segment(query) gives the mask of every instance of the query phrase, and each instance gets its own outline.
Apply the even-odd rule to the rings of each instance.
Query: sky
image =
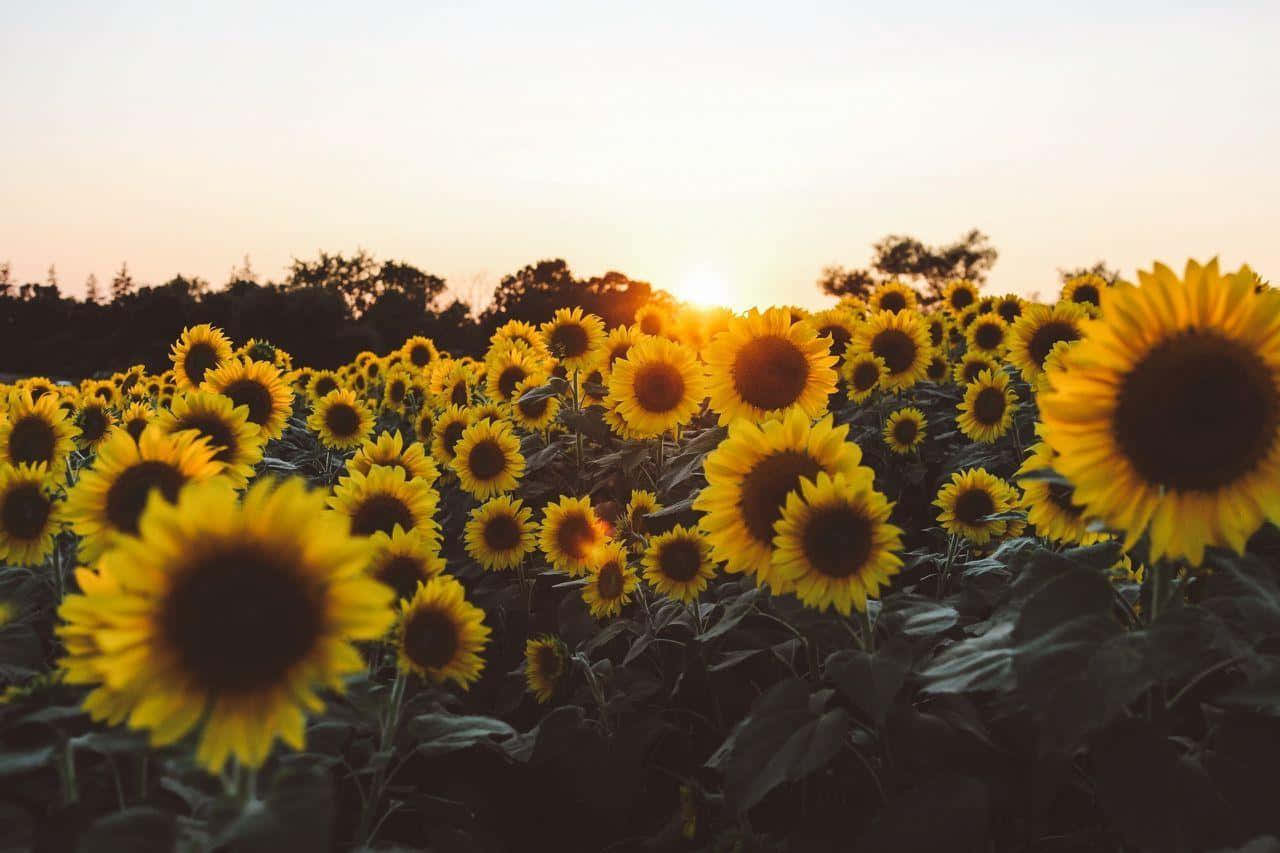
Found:
[[[19,281],[42,280],[53,263],[65,290],[79,294],[90,272],[105,284],[124,260],[140,283],[158,283],[179,272],[221,283],[246,254],[263,277],[279,278],[292,258],[364,247],[380,258],[407,261],[448,279],[455,293],[480,301],[502,275],[541,258],[564,257],[581,277],[616,269],[693,300],[825,305],[813,282],[825,265],[863,266],[876,239],[898,232],[941,244],[979,227],[1001,252],[987,289],[1053,295],[1059,269],[1104,260],[1127,275],[1159,258],[1174,265],[1218,255],[1227,266],[1249,262],[1266,277],[1280,280],[1280,49],[1280,3],[1158,3],[742,2],[326,2],[179,4],[159,0],[25,3],[0,0],[0,254]]]

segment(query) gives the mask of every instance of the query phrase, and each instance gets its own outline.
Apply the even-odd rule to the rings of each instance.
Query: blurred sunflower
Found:
[[[10,395],[7,418],[0,418],[0,462],[16,466],[25,463],[46,464],[50,472],[60,472],[67,457],[70,453],[77,430],[70,421],[66,412],[60,408],[58,399],[52,394],[43,395],[38,401],[33,401],[29,391],[22,390]]]
[[[79,432],[75,441],[83,451],[94,451],[104,441],[108,433],[117,423],[108,403],[95,396],[90,395],[82,397],[75,417]]]
[[[434,437],[434,430],[436,415],[432,409],[424,406],[414,419],[414,437],[427,449],[431,448]]]
[[[524,673],[528,691],[533,694],[538,703],[544,704],[552,698],[559,683],[567,668],[567,653],[563,643],[557,637],[550,635],[540,635],[526,640]]]
[[[418,335],[408,338],[402,346],[400,351],[411,365],[419,369],[429,366],[440,358],[439,352],[433,340],[427,337]]]
[[[648,338],[635,344],[625,357],[615,363],[611,372],[607,401],[627,423],[631,435],[640,438],[650,438],[663,435],[669,430],[688,423],[697,412],[706,396],[706,384],[702,368],[693,352],[682,345],[663,338]]]
[[[872,315],[860,325],[851,347],[858,352],[870,352],[884,361],[886,371],[879,384],[884,390],[900,390],[910,387],[925,377],[925,370],[932,355],[927,327],[922,317],[914,311],[895,313],[881,311]]]
[[[110,380],[86,380],[82,386],[82,399],[95,399],[107,406],[114,406],[119,399],[120,394],[116,386]]]
[[[665,334],[670,323],[668,309],[655,303],[647,303],[636,310],[634,318],[634,326],[637,330],[645,335],[660,336]]]
[[[435,458],[445,463],[451,463],[455,457],[455,449],[464,432],[473,422],[470,410],[451,405],[438,415],[432,429],[432,453]]]
[[[881,380],[885,377],[887,370],[883,359],[869,352],[861,352],[847,351],[840,373],[846,384],[846,390],[850,401],[856,403],[865,402],[880,386]]]
[[[1006,520],[984,520],[988,516],[1006,513],[1013,508],[1017,493],[1007,482],[990,474],[982,468],[971,468],[953,474],[949,482],[940,489],[934,504],[941,510],[937,520],[948,533],[964,537],[976,544],[983,544],[1004,535],[1008,527]]]
[[[820,335],[830,339],[829,351],[833,354],[839,356],[843,355],[856,330],[857,321],[851,313],[843,308],[835,307],[816,313],[809,318],[808,322],[817,330]]]
[[[162,411],[155,421],[157,427],[166,434],[175,434],[190,430],[197,436],[204,436],[214,451],[214,460],[224,466],[223,472],[235,487],[242,488],[254,474],[254,466],[262,459],[264,439],[259,429],[248,421],[248,407],[237,406],[228,398],[219,394],[203,391],[193,391],[176,396],[170,409]]]
[[[401,415],[405,412],[408,398],[411,388],[411,378],[406,368],[397,366],[388,370],[385,379],[382,400],[382,411]]]
[[[357,536],[391,535],[398,526],[407,532],[417,531],[434,544],[438,543],[439,531],[434,517],[439,501],[439,494],[424,480],[407,478],[402,468],[374,465],[367,475],[356,471],[340,478],[328,500],[328,506],[349,519],[351,532]]]
[[[180,390],[197,390],[205,379],[207,372],[218,367],[224,362],[232,358],[232,344],[221,330],[208,324],[203,324],[185,328],[171,350],[174,381]]]
[[[896,410],[890,414],[884,423],[883,436],[886,443],[893,452],[902,455],[908,455],[916,448],[925,442],[927,422],[924,414],[919,408],[907,407]]]
[[[1013,422],[1013,412],[1016,406],[1016,399],[1010,385],[1008,374],[1003,370],[989,370],[981,373],[977,379],[966,387],[965,395],[958,407],[957,423],[961,433],[975,442],[992,443],[1008,432]]]
[[[961,279],[949,282],[943,292],[943,304],[953,315],[958,314],[976,303],[978,299],[978,288],[974,283]]]
[[[1054,345],[1061,341],[1075,341],[1082,337],[1084,324],[1088,318],[1087,310],[1073,303],[1060,302],[1053,306],[1029,304],[1011,328],[1008,338],[1008,360],[1019,368],[1025,381],[1033,384],[1042,372],[1044,362]]]
[[[929,381],[937,383],[941,383],[945,381],[950,377],[952,370],[951,366],[944,355],[936,350],[926,366],[925,373],[925,378]]]
[[[532,510],[523,506],[522,500],[508,496],[500,496],[491,499],[472,510],[464,531],[465,546],[468,555],[485,569],[491,571],[515,568],[536,546],[536,526],[531,522]]]
[[[123,411],[120,417],[120,424],[136,441],[147,426],[154,421],[156,414],[155,410],[147,403],[139,402],[133,402]]]
[[[328,449],[343,451],[359,446],[366,440],[374,425],[374,416],[365,402],[352,390],[341,388],[330,392],[316,402],[307,422],[308,427],[316,433],[321,444]]]
[[[587,572],[587,583],[582,590],[582,596],[592,616],[598,619],[608,618],[619,614],[639,585],[639,579],[634,568],[628,565],[626,548],[622,543],[611,540],[594,551]]]
[[[1008,329],[1006,322],[996,312],[979,316],[966,330],[967,352],[974,353],[988,354],[997,357],[1005,348]]]
[[[642,559],[644,578],[659,594],[685,602],[695,601],[714,575],[716,562],[712,557],[712,548],[706,537],[696,529],[677,524],[670,531],[651,538]]]
[[[606,381],[616,361],[626,357],[631,347],[644,337],[636,326],[624,326],[620,325],[608,331],[602,344],[601,359]]]
[[[480,419],[464,430],[457,444],[451,466],[458,477],[461,488],[480,501],[511,491],[517,487],[525,469],[525,460],[520,451],[520,442],[509,422],[504,420]]]
[[[472,424],[478,423],[483,420],[487,420],[495,424],[508,421],[506,413],[507,408],[502,403],[489,401],[485,401],[467,408]]]
[[[604,326],[599,317],[589,313],[585,314],[580,307],[558,309],[549,322],[542,324],[541,333],[547,347],[563,366],[570,371],[587,369],[598,356],[604,337]]]
[[[950,327],[950,322],[946,314],[936,311],[926,316],[926,323],[930,345],[936,350],[945,351],[948,344],[948,331]]]
[[[953,379],[956,384],[965,387],[976,381],[983,372],[1001,372],[999,359],[983,354],[967,353],[955,367],[953,375]]]
[[[401,432],[381,431],[376,440],[367,438],[347,464],[347,469],[367,474],[374,464],[401,468],[409,479],[420,478],[432,484],[439,478],[439,472],[434,460],[426,454],[424,446],[416,442],[406,445]]]
[[[645,516],[659,510],[663,507],[658,501],[654,492],[643,490],[632,490],[627,504],[625,508],[625,515],[629,529],[634,533],[642,537],[649,533],[648,526]]]
[[[1065,282],[1060,295],[1060,301],[1080,305],[1092,316],[1097,316],[1101,308],[1102,303],[1101,298],[1103,291],[1110,287],[1109,283],[1099,275],[1088,273],[1070,278]]]
[[[55,394],[59,393],[59,386],[47,377],[39,376],[28,377],[18,383],[18,387],[24,389],[29,392],[33,401],[37,401],[43,396],[48,393]]]
[[[496,330],[490,339],[490,353],[496,353],[511,345],[516,345],[534,353],[540,357],[549,355],[542,337],[537,328],[533,325],[521,320],[513,319],[508,321]]]
[[[561,496],[558,500],[546,505],[539,533],[539,545],[551,566],[574,577],[579,577],[586,573],[593,552],[606,540],[606,527],[596,514],[588,498],[582,497]]]
[[[1025,300],[1016,294],[1006,294],[995,301],[995,312],[1011,326],[1022,313]]]
[[[411,599],[420,583],[425,582],[444,571],[446,563],[429,537],[425,537],[418,531],[406,531],[398,526],[388,537],[377,537],[372,540],[374,547],[368,570],[371,577],[395,591],[398,599]]]
[[[292,409],[293,391],[284,381],[278,368],[269,362],[233,359],[207,372],[201,390],[219,393],[228,398],[237,406],[248,406],[248,420],[259,428],[265,440],[278,439],[283,432],[285,423]]]
[[[560,410],[560,401],[558,395],[547,393],[533,394],[528,400],[523,396],[543,386],[533,378],[528,378],[517,385],[511,407],[511,416],[515,423],[527,431],[535,432],[544,430],[555,421]]]
[[[1071,544],[1088,545],[1111,538],[1106,531],[1091,530],[1083,507],[1075,502],[1075,489],[1070,485],[1056,481],[1026,478],[1018,480],[1023,492],[1020,504],[1026,511],[1028,522],[1034,525],[1037,535],[1053,541]],[[1017,472],[1018,477],[1055,468],[1055,457],[1051,448],[1043,442],[1037,442]]]
[[[917,295],[912,288],[900,281],[894,280],[879,285],[871,295],[869,301],[869,307],[872,312],[888,311],[894,313],[915,309],[917,304]]]
[[[484,623],[484,611],[468,602],[462,584],[449,575],[439,575],[420,585],[411,599],[402,602],[396,636],[400,669],[429,679],[438,684],[450,679],[465,690],[479,678],[484,666],[482,653],[492,631]]]
[[[0,562],[24,566],[38,566],[53,552],[55,538],[61,527],[62,508],[52,495],[52,483],[48,469],[44,464],[23,463],[17,466],[0,463]]]

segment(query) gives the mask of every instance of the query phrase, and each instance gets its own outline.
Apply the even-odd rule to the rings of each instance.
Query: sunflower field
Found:
[[[38,850],[1159,851],[1280,850],[1280,294],[1246,267],[1227,273],[1215,262],[1139,272],[1135,283],[1075,277],[1052,304],[990,294],[957,280],[935,301],[896,281],[817,313],[782,306],[737,313],[654,301],[615,329],[574,307],[539,325],[513,320],[497,329],[481,357],[446,354],[424,336],[329,371],[298,364],[266,339],[235,343],[209,324],[185,329],[164,372],[138,367],[76,384],[29,376],[0,387],[0,847]]]

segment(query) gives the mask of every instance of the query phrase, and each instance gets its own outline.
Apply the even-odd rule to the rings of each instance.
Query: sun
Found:
[[[680,281],[676,294],[685,301],[706,307],[717,306],[731,306],[733,299],[732,289],[727,279],[719,272],[707,266],[698,266],[687,271]]]

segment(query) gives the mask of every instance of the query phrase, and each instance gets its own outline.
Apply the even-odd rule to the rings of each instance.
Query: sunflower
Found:
[[[365,442],[373,427],[374,417],[368,406],[354,391],[345,388],[330,392],[316,402],[314,409],[307,421],[308,427],[316,433],[321,444],[330,449],[344,451],[358,446]]]
[[[33,566],[40,565],[53,550],[55,538],[61,526],[61,507],[51,494],[52,483],[48,469],[44,464],[23,463],[17,466],[0,463],[0,560],[16,565]]]
[[[221,330],[208,324],[203,324],[185,329],[170,351],[175,384],[182,390],[194,390],[200,387],[208,371],[213,370],[232,358],[232,344]]]
[[[923,444],[926,438],[927,422],[922,410],[912,407],[905,407],[892,412],[886,420],[883,432],[885,442],[893,452],[902,455],[910,454],[915,448]]]
[[[365,360],[360,368],[371,390],[382,382],[385,371],[385,364],[382,358],[375,357]]]
[[[948,343],[948,333],[951,324],[947,315],[941,312],[934,312],[926,316],[926,323],[928,331],[929,343],[936,350],[945,350]]]
[[[1061,543],[1088,545],[1111,538],[1105,531],[1091,530],[1084,508],[1075,502],[1075,491],[1072,486],[1060,482],[1040,479],[1023,479],[1019,481],[1023,492],[1020,504],[1027,511],[1027,520],[1034,525],[1039,536]],[[1017,472],[1018,477],[1055,468],[1055,457],[1051,448],[1042,441],[1032,446],[1028,457]]]
[[[921,315],[913,311],[895,313],[883,311],[872,315],[860,326],[851,346],[855,351],[872,353],[885,362],[886,372],[879,382],[884,390],[900,390],[910,387],[925,377],[925,371],[932,354],[927,327]]]
[[[28,377],[18,383],[19,388],[23,388],[29,392],[33,401],[37,401],[47,393],[54,394],[58,393],[59,386],[47,377],[39,376]]]
[[[377,638],[391,625],[390,590],[366,577],[367,545],[348,535],[340,521],[323,511],[323,496],[296,480],[255,484],[240,503],[222,480],[183,489],[176,505],[152,500],[135,535],[123,536],[97,565],[101,574],[112,579],[68,598],[59,611],[68,624],[59,630],[69,644],[97,652],[71,656],[68,681],[102,683],[127,710],[130,727],[150,729],[155,747],[175,742],[198,724],[202,729],[195,759],[217,774],[230,756],[250,768],[263,764],[276,737],[297,750],[304,746],[305,712],[324,708],[317,688],[341,689],[343,677],[365,667],[351,640]],[[83,634],[80,623],[86,611],[95,614]]]
[[[424,406],[414,419],[414,435],[425,448],[430,448],[434,437],[433,433],[436,417],[435,412],[428,407]]]
[[[629,528],[635,535],[644,536],[649,533],[648,526],[645,516],[659,510],[663,507],[658,501],[654,492],[643,490],[633,490],[625,509],[625,517]]]
[[[82,397],[76,413],[76,424],[79,428],[79,433],[75,440],[82,450],[93,451],[105,440],[108,433],[116,424],[116,419],[108,404],[96,396],[88,395]]]
[[[1078,341],[1061,341],[1054,344],[1045,360],[1042,374],[1037,379],[1033,387],[1038,395],[1045,393],[1051,389],[1050,377],[1055,376],[1061,376],[1066,369],[1066,355],[1070,348],[1078,345]]]
[[[33,401],[29,392],[22,389],[9,397],[8,418],[0,418],[0,463],[19,465],[24,463],[45,464],[51,472],[59,472],[72,448],[73,440],[78,430],[70,423],[66,412],[60,408],[57,398],[51,394],[44,395],[37,401]]]
[[[887,371],[884,360],[871,353],[847,351],[846,356],[841,368],[841,374],[846,386],[846,392],[850,401],[860,403],[868,399],[879,386]]]
[[[397,526],[389,536],[374,538],[374,552],[369,563],[369,574],[378,581],[394,590],[398,599],[411,599],[419,583],[424,582],[444,571],[445,563],[431,539],[416,531],[408,532]]]
[[[491,571],[515,568],[536,547],[535,526],[531,521],[532,510],[523,506],[522,500],[509,496],[501,496],[490,499],[473,510],[463,532],[467,554],[485,569]]]
[[[1075,486],[1075,501],[1113,529],[1124,531],[1126,551],[1145,532],[1149,532],[1152,557],[1183,557],[1199,565],[1205,546],[1226,546],[1239,552],[1264,521],[1280,522],[1280,296],[1271,291],[1259,293],[1246,273],[1222,274],[1214,260],[1205,266],[1188,261],[1182,278],[1163,264],[1139,273],[1139,286],[1119,285],[1103,291],[1101,317],[1087,324],[1084,339],[1063,354],[1064,367],[1048,377],[1051,389],[1040,398],[1046,440],[1056,453],[1055,467]]]
[[[655,303],[649,303],[636,310],[634,317],[634,327],[640,332],[646,335],[659,336],[665,333],[670,322],[667,310]]]
[[[939,352],[935,351],[925,368],[925,376],[927,380],[936,383],[941,383],[947,380],[951,373],[952,368],[946,357]]]
[[[853,484],[840,473],[832,477],[820,472],[815,480],[803,478],[799,491],[789,493],[782,515],[775,526],[773,573],[784,581],[806,605],[823,611],[830,605],[847,617],[853,608],[865,612],[868,597],[874,597],[903,564],[897,553],[901,547],[901,529],[888,523],[892,505],[867,483]]]
[[[140,436],[142,432],[156,418],[156,411],[149,405],[142,402],[133,402],[123,411],[120,417],[120,424],[136,441]]]
[[[868,300],[871,312],[888,311],[894,313],[915,309],[917,302],[917,295],[912,288],[900,281],[895,280],[879,285]]]
[[[423,336],[412,336],[405,341],[400,350],[406,360],[415,367],[421,369],[429,366],[440,358],[440,354],[433,340]]]
[[[808,321],[821,335],[830,339],[829,351],[833,354],[839,356],[843,355],[856,330],[857,321],[851,312],[839,307],[835,307],[811,315]]]
[[[498,353],[491,353],[486,364],[486,389],[490,399],[505,402],[512,400],[519,385],[530,377],[543,378],[547,373],[543,359],[529,352],[513,349],[507,349]]]
[[[541,704],[548,702],[553,696],[557,687],[567,668],[567,654],[564,644],[556,637],[549,635],[542,635],[526,640],[524,673],[528,691],[533,694],[537,702]]]
[[[412,385],[412,378],[407,369],[401,366],[391,367],[387,372],[383,388],[382,405],[382,411],[401,415],[405,412]]]
[[[283,379],[278,368],[269,362],[234,359],[206,373],[201,390],[219,393],[228,398],[237,406],[246,405],[249,410],[248,420],[259,428],[266,440],[279,438],[292,409],[293,391]]]
[[[382,431],[375,440],[367,438],[347,464],[347,470],[367,474],[374,465],[379,465],[402,468],[409,479],[419,478],[433,484],[439,477],[439,471],[433,458],[427,456],[423,444],[418,442],[411,443],[406,446],[401,434],[398,430],[394,432]]]
[[[645,337],[636,326],[620,326],[610,329],[603,342],[601,351],[600,362],[604,369],[606,379],[616,361],[627,356],[629,349]]]
[[[470,410],[451,405],[437,416],[432,431],[432,452],[435,458],[446,463],[451,463],[455,456],[455,449],[464,432],[473,422]]]
[[[313,405],[333,391],[339,390],[342,386],[341,380],[338,374],[331,370],[319,370],[314,373],[307,384],[307,394]]]
[[[596,365],[583,375],[580,389],[582,406],[603,406],[608,392],[604,372],[598,360]]]
[[[626,548],[622,543],[611,540],[594,551],[587,572],[587,583],[582,590],[583,601],[588,605],[591,615],[599,620],[620,614],[622,607],[628,603],[640,582],[634,568],[628,565]]]
[[[351,532],[357,536],[391,536],[398,527],[407,532],[417,531],[434,544],[438,544],[439,529],[434,517],[439,501],[438,492],[424,480],[407,478],[402,468],[374,465],[367,475],[355,470],[340,478],[328,500],[328,506],[349,519]]]
[[[442,362],[440,369],[433,371],[429,387],[436,400],[441,406],[454,405],[465,407],[470,405],[474,378],[470,367],[460,362],[450,361],[446,363]]]
[[[580,370],[589,368],[598,355],[604,339],[604,326],[600,318],[592,314],[584,314],[581,307],[558,309],[549,322],[542,324],[541,333],[548,349],[567,370]]]
[[[546,504],[539,534],[539,545],[552,567],[575,577],[582,576],[588,569],[593,552],[605,541],[606,527],[596,514],[588,498],[561,497],[557,501]]]
[[[874,472],[861,465],[862,456],[858,445],[847,440],[849,425],[835,426],[830,415],[813,425],[803,413],[793,412],[783,420],[757,424],[742,420],[732,424],[727,437],[705,457],[704,468],[708,484],[694,501],[693,508],[704,513],[699,523],[712,547],[717,562],[726,562],[729,573],[754,572],[758,584],[774,583],[770,573],[774,524],[783,511],[787,494],[797,489],[802,478],[815,476],[820,472],[845,474],[851,482],[871,481]]]
[[[616,362],[611,371],[607,401],[626,422],[631,435],[640,438],[650,438],[662,435],[669,430],[687,423],[697,412],[706,394],[704,374],[695,354],[682,345],[664,338],[650,337],[634,345],[626,357]]]
[[[695,601],[714,575],[716,560],[712,558],[712,547],[707,537],[697,530],[676,524],[670,531],[653,537],[649,542],[642,559],[644,579],[660,594],[685,602]]]
[[[964,356],[954,369],[953,374],[953,381],[958,385],[966,387],[977,380],[982,373],[988,371],[995,372],[1000,371],[1000,361],[990,355],[969,353]]]
[[[546,357],[549,353],[542,337],[537,328],[533,325],[524,321],[512,319],[508,321],[496,330],[490,339],[490,353],[497,353],[510,346],[517,346],[534,353],[539,357]]]
[[[317,371],[309,367],[302,367],[289,371],[286,375],[286,380],[294,390],[296,395],[306,395],[310,383]]]
[[[958,314],[976,303],[978,299],[978,289],[975,284],[967,280],[952,280],[946,287],[943,294],[943,303],[946,309],[953,314]]]
[[[109,380],[87,380],[82,385],[82,400],[95,399],[105,406],[114,406],[120,398],[119,389]]]
[[[525,460],[520,451],[520,442],[509,421],[480,419],[464,430],[454,449],[456,454],[450,464],[458,477],[461,488],[480,501],[511,491],[517,487],[525,469]]]
[[[957,423],[961,432],[975,442],[992,443],[1009,431],[1013,421],[1013,412],[1016,406],[1016,399],[1010,385],[1008,374],[1003,370],[988,370],[981,373],[976,380],[967,386],[964,397],[958,407]]]
[[[1053,306],[1029,304],[1011,328],[1008,338],[1008,360],[1020,369],[1023,377],[1027,382],[1033,384],[1042,372],[1044,362],[1054,345],[1061,341],[1075,341],[1082,337],[1084,324],[1089,317],[1085,309],[1073,303],[1061,302]]]
[[[80,554],[83,560],[93,560],[123,535],[137,535],[141,516],[151,494],[156,491],[170,504],[176,502],[182,485],[213,478],[224,470],[223,464],[215,460],[215,452],[206,439],[190,431],[169,435],[155,425],[146,428],[136,442],[125,430],[115,430],[100,447],[93,467],[83,471],[68,496],[66,514],[76,532],[81,535]]]
[[[413,598],[402,602],[396,637],[400,670],[417,674],[438,684],[450,679],[465,690],[480,677],[485,664],[481,655],[492,630],[484,625],[484,611],[468,602],[462,584],[449,575],[439,575],[419,584]]]
[[[966,331],[967,352],[986,354],[997,356],[1002,352],[1005,347],[1008,334],[1008,325],[997,313],[988,313],[980,316],[971,323]]]
[[[1099,275],[1089,273],[1072,277],[1065,282],[1060,295],[1060,301],[1078,305],[1085,309],[1091,316],[1097,316],[1100,310],[1102,293],[1111,285]]]
[[[488,420],[495,424],[508,421],[505,405],[495,402],[486,402],[466,408],[473,425],[483,420]]]
[[[982,468],[971,468],[953,474],[950,481],[940,489],[934,503],[941,511],[937,520],[949,534],[965,537],[976,544],[982,544],[1004,535],[1008,527],[1006,520],[985,520],[988,516],[1006,513],[1012,509],[1016,501],[1016,492],[1006,481],[990,474]]]
[[[214,451],[214,460],[225,465],[223,472],[237,489],[245,486],[254,473],[254,466],[262,459],[264,439],[259,429],[248,421],[248,407],[236,406],[228,397],[205,391],[193,391],[176,396],[171,408],[161,413],[155,421],[160,430],[169,435],[192,430],[195,435],[206,437],[209,445]]]
[[[556,394],[542,393],[535,394],[526,400],[523,396],[543,386],[535,378],[528,378],[517,385],[510,411],[512,420],[524,429],[530,431],[539,431],[544,430],[555,421],[560,409],[560,399]]]
[[[782,416],[798,410],[813,418],[826,411],[829,395],[835,390],[836,374],[833,366],[838,359],[829,353],[827,341],[807,322],[793,322],[787,309],[772,308],[763,313],[753,309],[743,316],[733,318],[725,331],[717,335],[706,350],[711,408],[720,413],[719,423],[724,426],[736,419],[760,420]]]
[[[994,311],[1011,326],[1022,313],[1025,300],[1016,294],[1006,294],[995,301]]]

